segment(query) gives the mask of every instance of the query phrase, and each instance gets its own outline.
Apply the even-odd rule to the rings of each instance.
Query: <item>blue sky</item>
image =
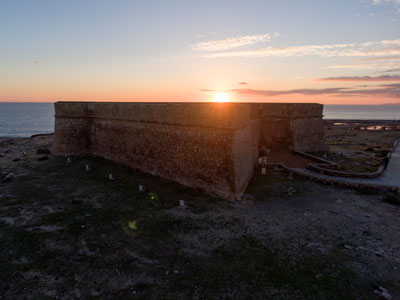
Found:
[[[269,1],[55,1],[32,0],[28,1],[0,1],[0,101],[47,101],[70,100],[121,101],[210,101],[218,93],[227,93],[232,101],[308,101],[326,103],[346,103],[350,104],[400,102],[400,0]]]

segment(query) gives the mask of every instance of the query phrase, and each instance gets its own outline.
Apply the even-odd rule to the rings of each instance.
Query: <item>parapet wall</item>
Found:
[[[56,102],[55,107],[55,136],[54,153],[60,156],[92,154],[112,160],[149,173],[173,180],[185,185],[199,188],[229,198],[239,199],[244,191],[253,173],[253,169],[256,163],[260,146],[268,146],[267,138],[271,146],[278,137],[286,137],[288,145],[299,145],[293,142],[298,127],[302,129],[297,133],[307,140],[302,142],[305,146],[308,140],[305,133],[314,121],[322,120],[322,105],[306,104],[264,104],[222,103],[105,103],[83,102]],[[281,127],[267,125],[278,124],[277,120],[286,120]]]

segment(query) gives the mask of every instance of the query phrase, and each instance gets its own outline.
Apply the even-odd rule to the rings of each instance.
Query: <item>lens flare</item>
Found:
[[[135,221],[129,221],[128,224],[129,229],[134,230],[138,229],[137,228],[137,222]]]

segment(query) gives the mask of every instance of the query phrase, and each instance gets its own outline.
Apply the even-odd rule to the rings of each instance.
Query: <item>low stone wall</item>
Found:
[[[285,164],[281,163],[267,163],[267,168],[271,169],[278,168],[290,174],[303,178],[327,185],[331,185],[346,188],[358,190],[370,190],[377,191],[381,190],[392,191],[400,193],[400,188],[395,186],[384,185],[376,184],[368,184],[352,182],[348,182],[332,178],[327,179],[327,178],[318,177],[317,175],[313,175],[307,174],[300,172],[294,168],[288,168]]]
[[[327,168],[326,169],[326,165],[320,164],[310,164],[306,167],[309,169],[319,173],[333,176],[351,178],[376,178],[382,175],[384,171],[384,167],[381,165],[376,172],[364,173],[357,173],[341,171]]]

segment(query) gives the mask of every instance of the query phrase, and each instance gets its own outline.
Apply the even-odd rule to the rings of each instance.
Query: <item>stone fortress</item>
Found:
[[[83,155],[96,155],[156,175],[178,182],[184,185],[197,188],[229,198],[240,199],[252,176],[261,148],[276,151],[296,150],[301,151],[316,151],[325,148],[322,115],[323,105],[311,103],[144,103],[56,102],[55,107],[55,133],[54,154],[60,156]]]

